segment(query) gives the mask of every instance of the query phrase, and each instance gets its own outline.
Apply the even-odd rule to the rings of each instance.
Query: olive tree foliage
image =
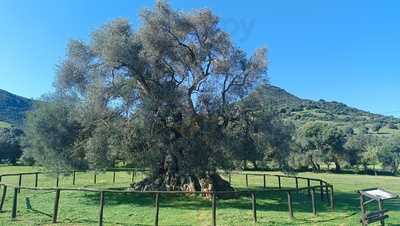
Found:
[[[228,128],[240,118],[242,110],[237,103],[250,93],[257,84],[266,81],[267,62],[265,49],[257,49],[253,56],[247,57],[245,52],[235,46],[227,33],[220,29],[218,18],[210,10],[204,9],[187,12],[174,11],[165,1],[158,1],[154,8],[141,11],[141,27],[135,30],[126,19],[117,19],[101,27],[93,33],[89,43],[74,40],[70,42],[65,60],[58,66],[56,85],[57,91],[63,95],[77,98],[72,107],[80,127],[79,133],[70,143],[59,146],[70,146],[71,150],[65,149],[62,154],[67,158],[76,158],[70,152],[78,152],[91,168],[104,168],[117,158],[136,165],[151,166],[154,175],[168,177],[185,174],[200,175],[206,172],[214,172],[219,167],[229,167],[231,163],[230,159],[233,155],[227,144]],[[55,156],[58,149],[54,149],[51,156]]]
[[[229,144],[231,149],[234,150],[234,159],[242,161],[244,169],[248,167],[247,162],[251,161],[254,168],[258,168],[257,162],[264,167],[271,166],[279,168],[283,170],[288,170],[287,157],[292,149],[293,135],[293,125],[283,122],[277,109],[269,103],[265,103],[265,96],[261,93],[262,87],[257,90],[240,102],[241,114],[240,119],[230,124],[229,129],[230,140]]]
[[[36,110],[28,113],[25,128],[24,144],[25,148],[23,159],[29,159],[33,158],[38,164],[47,166],[52,169],[60,171],[67,168],[76,167],[81,167],[83,157],[78,155],[79,154],[75,148],[75,143],[79,137],[80,123],[75,119],[72,105],[70,101],[51,97],[47,97],[43,99],[50,103],[40,102],[35,106]]]
[[[382,143],[376,135],[360,133],[361,134],[356,134],[349,137],[346,142],[345,147],[347,151],[347,155],[348,161],[351,165],[362,165],[365,171],[367,171],[369,165],[374,165],[378,164],[378,156],[379,150],[382,145]]]
[[[341,171],[341,162],[345,160],[345,156],[346,150],[344,147],[346,140],[345,133],[341,130],[335,127],[328,124],[319,122],[313,123],[308,123],[299,129],[297,135],[297,140],[299,147],[301,151],[295,155],[303,155],[303,164],[312,166],[313,170],[318,171],[321,169],[320,164],[325,163],[329,165],[332,161],[335,165],[336,171]]]
[[[23,131],[17,128],[11,127],[13,128],[4,128],[0,129],[0,160],[2,161],[6,161],[14,165],[15,165],[17,161],[22,154],[22,150],[21,139],[23,136]]]
[[[383,166],[385,168],[395,175],[399,173],[398,172],[400,167],[400,138],[397,136],[393,136],[389,141],[384,143],[380,148],[379,152],[377,154],[379,161]]]

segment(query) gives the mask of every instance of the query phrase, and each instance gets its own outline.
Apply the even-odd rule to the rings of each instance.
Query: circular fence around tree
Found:
[[[222,172],[220,173],[231,185],[232,181],[232,175],[236,175],[242,178],[245,182],[246,189],[231,192],[223,191],[198,191],[194,192],[184,191],[146,191],[118,190],[107,188],[96,188],[66,187],[60,186],[60,174],[44,172],[37,172],[4,174],[0,175],[0,186],[2,190],[0,205],[0,211],[4,212],[5,203],[6,197],[10,189],[12,194],[11,220],[17,219],[17,209],[18,197],[21,190],[40,191],[54,192],[54,198],[52,218],[52,223],[57,223],[60,199],[60,193],[64,191],[98,193],[99,201],[98,223],[100,226],[104,224],[104,216],[105,196],[110,193],[131,193],[152,195],[154,198],[154,225],[158,226],[160,209],[160,196],[169,194],[182,195],[200,195],[208,197],[211,202],[211,225],[215,226],[217,221],[217,204],[219,196],[228,195],[239,197],[245,196],[250,198],[253,222],[257,222],[257,196],[269,192],[278,192],[287,194],[287,208],[289,219],[293,219],[295,210],[293,207],[293,199],[300,194],[305,194],[310,207],[309,210],[313,215],[317,215],[317,207],[316,203],[318,198],[327,204],[333,210],[335,209],[334,192],[333,185],[320,179],[283,175],[268,174],[262,173],[248,173],[236,172]],[[131,182],[135,182],[138,173],[146,173],[149,171],[134,169],[110,169],[106,171],[112,173],[112,177],[107,177],[113,184],[117,182],[119,173],[124,172],[130,173],[131,177]],[[97,184],[99,172],[78,171],[64,172],[71,176],[70,184],[75,186],[81,173],[91,173],[93,178],[89,181],[85,178],[87,184]],[[39,186],[41,175],[50,175],[54,175],[54,186]],[[22,185],[25,178],[32,177],[33,184],[29,186]],[[12,177],[16,183],[5,183],[3,179]]]

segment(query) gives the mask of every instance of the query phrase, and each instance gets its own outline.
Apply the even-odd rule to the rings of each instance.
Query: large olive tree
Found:
[[[135,185],[136,189],[200,190],[207,182],[213,184],[214,189],[229,189],[226,183],[216,174],[217,169],[230,167],[233,154],[228,144],[229,129],[241,116],[241,109],[238,103],[254,89],[256,85],[266,80],[267,61],[265,49],[258,49],[252,57],[247,57],[245,52],[234,45],[229,35],[219,27],[218,19],[210,10],[204,9],[188,12],[175,11],[165,2],[159,0],[154,8],[142,11],[140,29],[133,29],[127,20],[117,19],[93,32],[91,42],[71,41],[68,47],[66,59],[59,65],[56,83],[58,95],[71,96],[78,99],[74,107],[74,117],[80,124],[80,133],[73,145],[72,156],[85,157],[92,168],[103,168],[111,165],[112,160],[120,159],[135,166],[141,165],[152,169],[152,177]]]

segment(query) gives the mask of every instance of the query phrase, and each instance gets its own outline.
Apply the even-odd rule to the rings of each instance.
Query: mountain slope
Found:
[[[2,125],[6,126],[7,123],[16,126],[21,126],[25,117],[26,112],[32,109],[32,108],[34,101],[30,99],[15,95],[8,92],[0,89],[0,121]]]
[[[252,95],[264,102],[265,106],[272,108],[280,113],[284,119],[293,123],[298,127],[308,122],[320,121],[332,124],[336,126],[353,128],[355,130],[360,130],[386,134],[400,133],[400,119],[392,117],[371,113],[366,111],[351,107],[339,102],[322,100],[316,101],[299,98],[283,89],[272,85],[262,85]],[[6,127],[12,125],[17,126],[21,126],[25,117],[26,112],[31,110],[35,101],[30,99],[15,95],[0,89],[0,127]]]
[[[299,126],[308,122],[312,122],[319,121],[334,124],[338,126],[349,127],[358,130],[368,130],[372,132],[383,133],[388,132],[393,133],[400,125],[400,119],[396,118],[372,113],[348,106],[342,103],[334,101],[326,101],[322,100],[316,101],[299,98],[278,87],[270,85],[264,85],[259,87],[253,95],[257,95],[264,102],[266,106],[270,106],[281,113],[285,120],[288,120]]]

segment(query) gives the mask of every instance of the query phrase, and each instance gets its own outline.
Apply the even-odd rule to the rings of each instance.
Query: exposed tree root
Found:
[[[138,191],[181,191],[194,192],[200,191],[205,192],[204,196],[209,199],[211,196],[209,193],[216,191],[234,191],[234,188],[218,174],[212,174],[200,177],[193,175],[186,175],[168,174],[166,175],[160,176],[153,178],[154,177],[149,177],[137,183],[131,184],[131,188]],[[217,195],[220,197],[234,197],[234,194],[225,194],[223,195]]]

